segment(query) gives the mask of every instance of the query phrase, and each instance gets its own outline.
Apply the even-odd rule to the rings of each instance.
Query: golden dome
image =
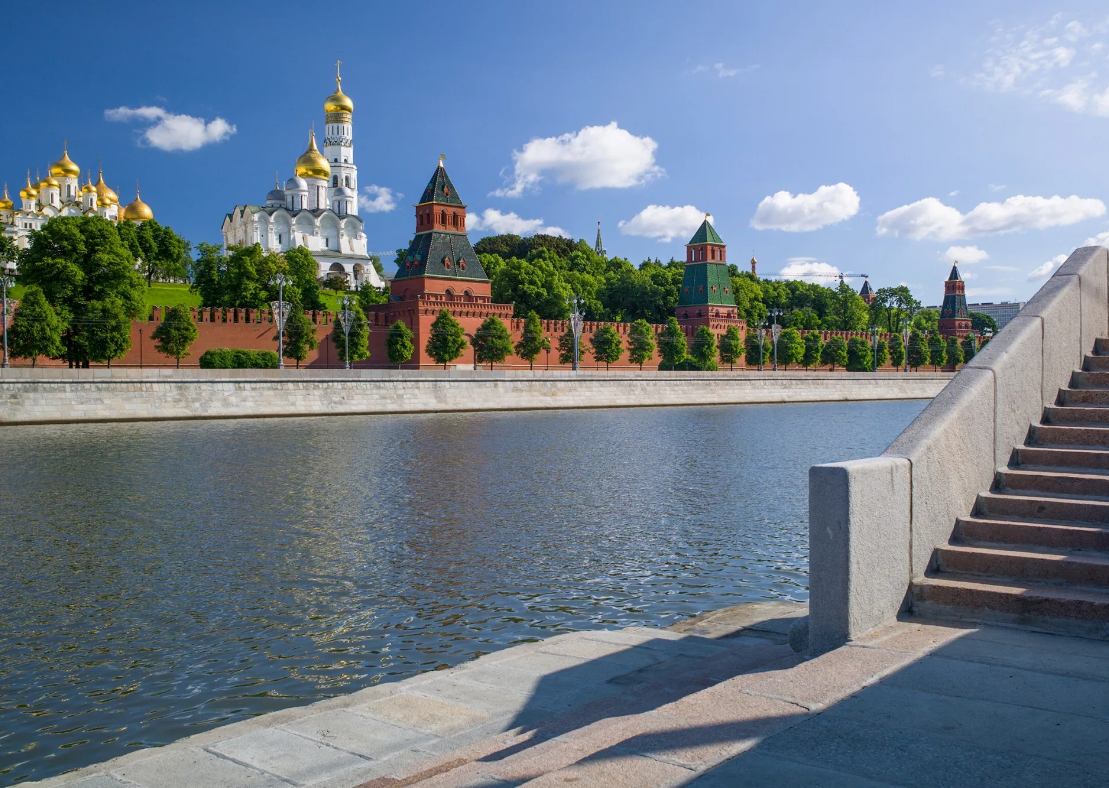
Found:
[[[341,89],[341,78],[337,76],[336,80],[337,84],[336,91],[327,98],[324,105],[325,113],[347,113],[349,114],[353,112],[353,102]]]
[[[314,131],[311,133],[309,146],[305,153],[298,158],[295,165],[295,175],[308,179],[329,180],[331,173],[329,164],[316,147]]]
[[[108,207],[112,205],[118,205],[119,202],[118,195],[104,182],[102,170],[99,170],[99,179],[95,186],[98,196],[98,203],[104,207]]]
[[[80,175],[80,169],[68,156],[67,148],[63,146],[63,157],[51,165],[50,170],[50,175],[57,177],[61,177],[78,179]]]
[[[20,191],[20,198],[32,200],[38,198],[38,190],[36,186],[31,183],[28,170],[26,186]]]
[[[3,198],[0,198],[0,210],[12,210],[14,206],[13,202],[8,195],[8,190],[6,182],[4,185]]]
[[[91,180],[91,173],[87,177],[87,181],[85,185],[81,189],[81,193],[84,194],[96,193],[97,191]]]
[[[40,191],[45,188],[53,188],[60,189],[60,184],[53,176],[48,173],[46,177],[42,179],[38,185]]]
[[[135,200],[123,208],[120,214],[120,220],[143,221],[153,219],[153,214],[151,208],[139,198],[139,192],[136,188],[136,196]]]

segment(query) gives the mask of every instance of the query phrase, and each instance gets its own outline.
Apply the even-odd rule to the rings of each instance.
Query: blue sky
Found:
[[[450,174],[481,231],[552,228],[592,240],[600,219],[609,253],[632,259],[678,256],[700,213],[710,211],[735,263],[757,254],[760,272],[834,270],[869,274],[874,287],[907,283],[926,304],[939,302],[952,255],[959,257],[972,300],[1022,300],[1033,294],[1059,256],[1109,230],[1109,12],[1103,3],[1079,2],[1057,7],[1032,2],[887,3],[657,3],[633,2],[346,4],[113,3],[109,12],[90,4],[32,7],[5,20],[0,36],[6,69],[0,172],[15,197],[26,169],[43,169],[60,155],[63,137],[75,162],[94,173],[101,157],[109,183],[129,202],[136,178],[157,218],[193,241],[219,242],[221,217],[236,204],[262,202],[277,169],[287,179],[313,122],[320,128],[337,58],[343,60],[344,90],[355,100],[355,155],[363,197],[371,250],[407,246],[413,226],[411,205],[444,152]]]

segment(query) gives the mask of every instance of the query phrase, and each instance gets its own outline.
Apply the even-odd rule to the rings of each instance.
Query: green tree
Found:
[[[489,363],[491,370],[494,363],[503,363],[507,356],[513,352],[513,346],[510,334],[504,323],[495,316],[490,316],[484,320],[475,333],[471,341],[474,352],[475,361],[480,364]]]
[[[880,288],[876,291],[874,300],[870,306],[871,324],[880,326],[890,333],[899,333],[905,326],[913,314],[921,305],[913,298],[908,286],[902,285],[897,287]]]
[[[904,364],[905,358],[905,347],[900,333],[896,333],[891,336],[889,343],[889,350],[890,360],[894,368],[899,368]]]
[[[935,371],[946,363],[946,341],[937,333],[929,335],[927,342],[931,362]]]
[[[845,282],[841,281],[834,292],[831,302],[830,313],[824,327],[842,331],[861,331],[867,326],[869,317],[869,309],[866,303],[855,291],[852,287]]]
[[[916,370],[930,362],[929,344],[922,333],[916,329],[910,330],[910,336],[907,351],[908,363],[911,368]]]
[[[339,357],[350,363],[364,360],[370,357],[370,351],[368,345],[369,333],[367,320],[355,298],[350,305],[351,319],[351,325],[349,336],[345,335],[342,323],[337,312],[332,324],[331,339]],[[349,351],[349,359],[345,358]]]
[[[569,329],[559,337],[558,343],[560,364],[568,365],[573,363],[573,350],[574,342],[572,329]],[[584,343],[579,342],[578,353],[578,361],[580,362],[584,357]]]
[[[338,297],[340,293],[346,292],[349,282],[346,275],[338,272],[328,272],[322,281],[322,287],[333,292],[334,296]]]
[[[442,364],[445,370],[448,364],[461,356],[467,344],[465,334],[460,323],[454,319],[446,309],[441,309],[431,327],[424,351],[437,363]]]
[[[745,356],[745,363],[748,368],[758,368],[760,364],[765,366],[772,353],[772,342],[768,335],[761,344],[758,330],[747,331],[746,339]]]
[[[631,326],[629,330],[628,341],[629,361],[634,364],[638,364],[641,371],[645,362],[653,359],[656,346],[653,329],[645,319],[637,319]]]
[[[830,366],[830,371],[834,371],[837,366],[846,367],[848,362],[848,348],[847,344],[843,338],[839,336],[834,336],[825,344],[821,352],[821,364]]]
[[[821,355],[824,345],[823,339],[821,334],[816,332],[811,332],[804,335],[804,352],[801,363],[808,370],[821,364]]]
[[[89,361],[106,362],[109,369],[112,361],[125,355],[131,348],[131,327],[132,317],[121,300],[113,295],[88,304],[84,310],[81,332],[76,338],[74,345],[81,357]]]
[[[963,349],[957,336],[952,335],[947,338],[945,350],[947,363],[951,364],[953,369],[963,363],[964,357]]]
[[[41,288],[31,285],[24,290],[23,297],[14,311],[11,324],[8,328],[8,341],[10,353],[16,358],[31,359],[33,368],[37,363],[37,357],[57,358],[63,356],[64,350],[61,339],[64,326],[55,311],[47,301]],[[9,240],[4,236],[3,241]]]
[[[912,327],[926,335],[930,335],[938,332],[938,323],[940,312],[934,309],[922,309],[915,314],[912,323]]]
[[[661,359],[659,367],[660,370],[675,370],[688,356],[688,347],[686,338],[676,318],[671,316],[666,322],[666,326],[658,337],[658,348]]]
[[[788,370],[789,366],[803,363],[805,348],[805,344],[799,331],[795,328],[786,328],[780,332],[777,343],[777,353],[778,363]]]
[[[301,308],[294,307],[287,317],[283,331],[283,341],[282,350],[286,358],[294,359],[298,368],[301,361],[306,360],[310,352],[320,345],[316,332],[316,327]]]
[[[696,368],[702,371],[716,371],[718,367],[716,361],[717,349],[715,336],[709,327],[703,325],[698,327],[694,334],[690,356],[692,361]]]
[[[286,272],[296,286],[300,296],[300,302],[303,309],[311,311],[321,311],[325,309],[318,280],[318,264],[309,251],[304,247],[294,247],[284,253]]]
[[[187,274],[189,243],[175,234],[172,229],[162,225],[152,218],[138,224],[125,219],[116,226],[121,239],[131,252],[149,286],[156,279],[184,278]]]
[[[718,351],[721,362],[729,365],[729,370],[734,372],[734,364],[740,358],[743,351],[743,345],[741,336],[738,327],[734,325],[730,325],[723,336],[720,338]]]
[[[987,329],[994,334],[998,333],[999,329],[998,324],[994,318],[986,314],[972,311],[968,314],[972,323],[972,327],[975,332],[984,333]]]
[[[965,362],[971,361],[977,353],[976,338],[974,334],[967,333],[962,340],[962,344],[963,358]]]
[[[183,305],[175,305],[167,310],[162,321],[151,334],[157,351],[162,354],[175,359],[177,368],[180,368],[180,360],[189,354],[189,349],[200,333],[192,317],[190,308]]]
[[[518,317],[526,316],[530,311],[535,311],[544,319],[566,319],[569,313],[567,302],[572,293],[555,264],[550,253],[544,250],[531,254],[526,261],[516,258],[508,259],[492,281],[492,293],[495,303],[514,303],[514,315]]]
[[[544,334],[539,315],[534,311],[530,311],[525,320],[520,340],[515,344],[515,352],[517,356],[529,363],[529,369],[534,369],[534,361],[542,351],[550,349],[550,341]]]
[[[851,337],[847,343],[847,362],[845,367],[848,371],[857,372],[870,371],[873,363],[872,354],[872,345],[866,340],[859,337]]]
[[[597,329],[590,338],[590,343],[593,357],[596,362],[604,362],[608,371],[610,363],[615,363],[622,356],[623,346],[619,334],[611,325],[606,324]]]
[[[20,255],[20,251],[13,241],[7,236],[0,234],[0,269],[7,269],[13,266],[18,260]]]
[[[192,280],[190,290],[199,295],[202,307],[223,307],[227,305],[225,301],[225,284],[227,276],[227,259],[223,253],[223,246],[203,242],[198,245],[196,258],[192,261],[189,272]]]
[[[889,347],[887,341],[884,339],[879,338],[877,341],[876,351],[877,357],[877,368],[881,368],[885,366],[889,360]]]
[[[390,327],[386,342],[387,356],[389,363],[397,365],[397,369],[411,358],[414,351],[413,333],[402,320],[398,320]]]

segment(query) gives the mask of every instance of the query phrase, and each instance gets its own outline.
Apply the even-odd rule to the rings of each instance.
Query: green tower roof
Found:
[[[718,244],[723,245],[724,243],[707,218],[702,223],[694,235],[686,245],[711,244]]]
[[[446,171],[442,158],[419,201],[420,204],[431,202],[457,206],[464,206]]]
[[[677,307],[709,305],[736,306],[734,295],[731,290],[732,285],[727,267],[724,263],[709,262],[686,264]]]

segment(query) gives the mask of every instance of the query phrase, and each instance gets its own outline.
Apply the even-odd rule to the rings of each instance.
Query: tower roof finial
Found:
[[[444,162],[446,158],[446,154],[440,154],[439,159],[438,166],[440,167],[444,167]]]

